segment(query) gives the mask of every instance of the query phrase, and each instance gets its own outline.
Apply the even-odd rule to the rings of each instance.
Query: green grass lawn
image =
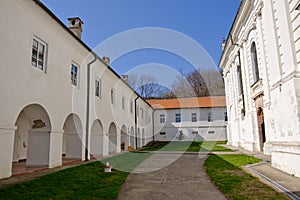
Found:
[[[114,171],[111,173],[103,173],[103,165],[100,161],[87,164],[77,167],[71,168],[41,177],[31,181],[7,187],[0,190],[0,199],[26,199],[30,200],[35,199],[116,199],[121,186],[124,182],[129,173],[118,171]]]
[[[102,160],[103,163],[109,162],[110,165],[115,169],[120,170],[118,171],[130,172],[139,164],[151,155],[151,153],[135,152],[129,152],[122,154],[118,155],[108,158]]]
[[[226,141],[217,141],[219,142],[212,141],[214,142],[208,141],[195,141],[191,142],[183,141],[174,141],[170,142],[155,142],[149,146],[143,149],[142,151],[158,151],[156,150],[165,151],[180,151],[195,152],[199,152],[222,151],[229,152],[233,150],[226,149],[225,147],[218,145],[226,144]]]
[[[289,199],[284,195],[274,190],[274,189],[258,180],[259,179],[242,170],[242,166],[255,163],[260,162],[260,160],[256,158],[246,155],[239,154],[235,155],[210,155],[207,159],[204,164],[206,171],[216,186],[230,199],[244,200],[247,199],[251,200],[262,199],[272,199],[277,200]]]

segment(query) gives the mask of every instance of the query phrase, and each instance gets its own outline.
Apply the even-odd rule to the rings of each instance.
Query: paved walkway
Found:
[[[203,166],[206,156],[202,156],[197,154],[192,154],[158,153],[156,152],[139,165],[128,177],[119,194],[119,200],[148,200],[157,199],[161,200],[166,199],[179,200],[186,199],[184,200],[193,199],[206,200],[217,199],[219,200],[226,199],[222,193],[212,184],[205,172]]]

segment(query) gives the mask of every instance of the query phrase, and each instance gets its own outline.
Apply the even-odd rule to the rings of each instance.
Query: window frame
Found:
[[[191,113],[191,122],[197,122],[197,113]]]
[[[110,93],[110,101],[112,105],[115,105],[115,92],[113,88],[111,88]]]
[[[165,114],[160,114],[160,121],[161,125],[163,123],[165,123]]]
[[[100,79],[96,77],[95,80],[95,96],[101,99],[101,88],[102,82],[101,84],[101,79]],[[98,82],[98,86],[97,84]]]
[[[125,98],[126,97],[122,96],[122,101],[121,99],[122,103],[121,101],[122,106],[121,104],[123,110],[125,110]]]
[[[259,71],[258,60],[257,49],[256,44],[257,43],[253,42],[252,41],[251,46],[250,52],[251,54],[252,69],[253,81],[254,83],[258,82],[260,80]]]
[[[207,112],[207,120],[208,122],[212,122],[213,120],[212,116],[212,112]]]
[[[79,85],[79,68],[80,70],[79,64],[78,66],[75,62],[71,62],[71,83],[73,86],[78,87]],[[73,69],[76,68],[77,68],[76,75],[77,76],[72,75],[74,74]]]
[[[130,100],[130,113],[133,113],[133,100]]]
[[[295,8],[296,11],[300,11],[300,3],[298,3]]]
[[[237,72],[238,86],[238,93],[239,95],[243,95],[243,87],[242,72],[241,65],[237,65]]]
[[[175,122],[177,123],[181,123],[181,113],[176,113],[175,116]]]
[[[160,132],[160,136],[166,136],[168,134],[165,132]]]
[[[31,58],[30,60],[31,66],[37,69],[46,73],[47,61],[48,48],[48,44],[44,41],[42,40],[38,37],[34,35],[32,38],[31,53]],[[43,47],[43,52],[42,68],[39,67],[39,51],[40,43]],[[34,48],[34,44],[35,40],[37,42],[36,53],[36,57],[34,57],[34,52],[33,54]],[[36,59],[36,64],[34,64],[33,59]]]

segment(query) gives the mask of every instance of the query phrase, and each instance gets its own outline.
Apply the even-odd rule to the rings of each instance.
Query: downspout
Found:
[[[90,106],[90,70],[91,66],[97,59],[95,55],[93,53],[94,59],[92,61],[87,64],[87,95],[86,118],[86,133],[85,150],[85,161],[86,161],[90,160],[88,159],[89,153],[88,149],[89,145],[89,124]]]
[[[137,123],[138,123],[137,116],[137,111],[138,113],[137,108],[137,101],[140,97],[139,96],[135,98],[135,137],[136,135],[135,139],[136,145],[136,150],[138,148],[137,145],[138,138],[137,137],[137,130],[138,132]]]
[[[152,117],[152,127],[153,139],[153,143],[155,141],[154,128],[154,114],[155,110],[153,108]]]

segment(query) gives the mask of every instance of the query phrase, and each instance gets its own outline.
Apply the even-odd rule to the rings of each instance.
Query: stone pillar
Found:
[[[108,134],[105,134],[103,137],[103,156],[107,156],[109,153],[109,138]]]
[[[121,136],[119,135],[115,136],[118,138],[116,138],[117,142],[116,147],[116,152],[119,153],[121,152]]]
[[[57,167],[62,165],[62,158],[63,134],[64,131],[62,130],[52,130],[50,134],[50,141],[49,158],[49,168],[52,168]]]
[[[0,179],[7,178],[11,176],[12,172],[12,163],[14,147],[14,138],[17,127],[13,126],[0,126],[0,145],[2,149],[0,152]]]

